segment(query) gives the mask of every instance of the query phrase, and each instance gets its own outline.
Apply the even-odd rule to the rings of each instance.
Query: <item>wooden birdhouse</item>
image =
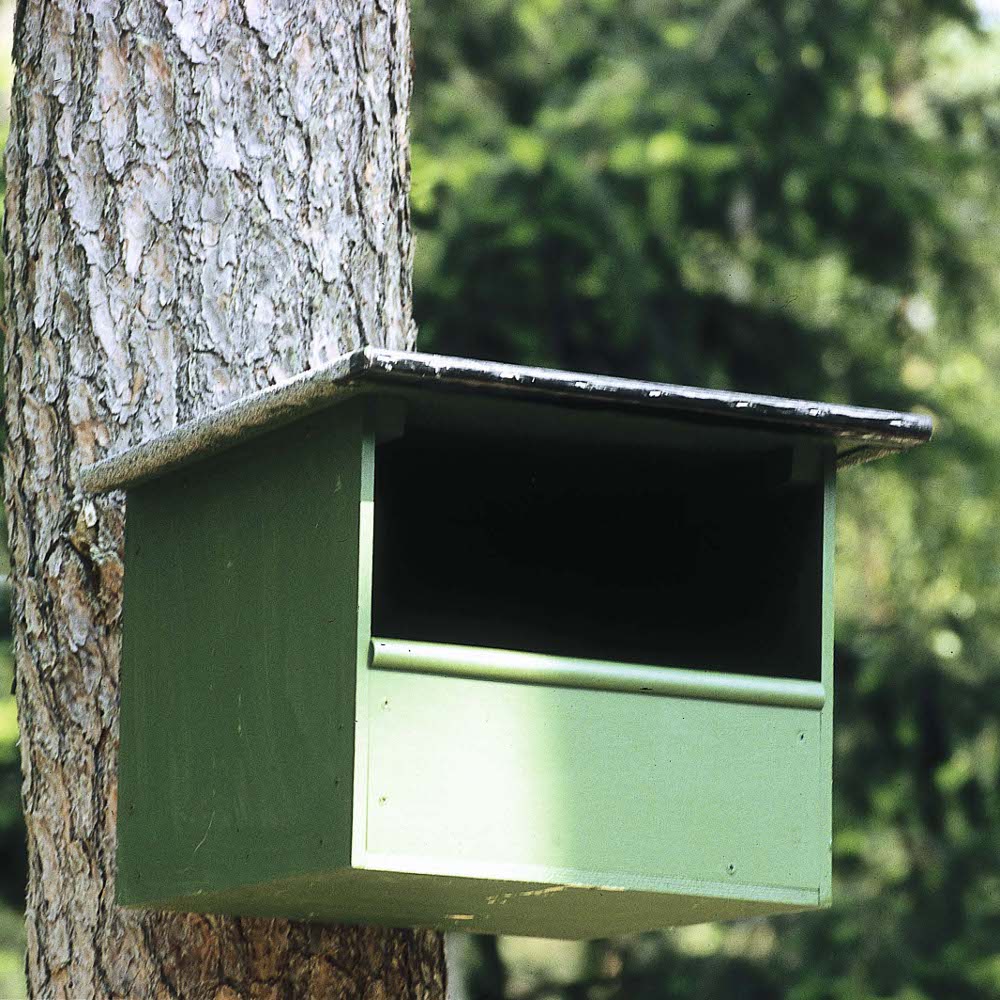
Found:
[[[834,492],[836,468],[913,446],[931,435],[926,417],[366,348],[87,469],[85,486],[127,491],[118,830],[118,900],[128,906],[574,938],[820,907],[830,898]]]

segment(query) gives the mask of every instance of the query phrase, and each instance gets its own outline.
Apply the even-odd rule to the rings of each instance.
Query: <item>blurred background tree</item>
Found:
[[[844,475],[839,525],[835,843],[835,907],[828,913],[724,927],[709,926],[583,946],[483,940],[467,950],[469,1000],[492,998],[885,998],[919,1000],[1000,997],[1000,352],[997,253],[1000,241],[1000,47],[964,0],[450,0],[415,0],[416,82],[413,160],[417,304],[423,350],[932,412],[937,422],[936,442],[920,452]]]
[[[839,530],[834,908],[827,913],[723,926],[715,924],[586,945],[457,937],[453,947],[465,971],[455,991],[469,1000],[711,1000],[722,998],[957,1000],[1000,997],[1000,264],[1000,42],[964,0],[414,0],[416,71],[412,201],[417,230],[416,291],[422,350],[933,412],[938,434],[930,447],[844,475]],[[24,873],[10,657],[0,646],[0,998],[22,995],[20,904]],[[3,55],[9,60],[11,3],[2,3]],[[0,65],[0,87],[10,84],[7,61]]]

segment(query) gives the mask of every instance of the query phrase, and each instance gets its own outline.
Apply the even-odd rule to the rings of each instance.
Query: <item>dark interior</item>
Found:
[[[560,442],[409,429],[400,439],[378,446],[376,465],[373,635],[512,649],[596,659],[818,680],[820,672],[822,487],[817,475],[804,482],[792,476],[792,447],[751,454],[573,445]]]

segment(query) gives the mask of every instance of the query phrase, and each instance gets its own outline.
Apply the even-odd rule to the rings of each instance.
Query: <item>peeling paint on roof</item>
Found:
[[[342,356],[330,364],[251,395],[156,438],[84,468],[80,483],[87,491],[100,492],[127,487],[229,447],[252,436],[338,402],[358,391],[381,385],[414,387],[441,392],[474,392],[539,401],[566,402],[657,414],[667,418],[726,423],[815,436],[837,442],[840,466],[858,464],[929,441],[933,428],[928,416],[875,409],[691,387],[366,347]]]

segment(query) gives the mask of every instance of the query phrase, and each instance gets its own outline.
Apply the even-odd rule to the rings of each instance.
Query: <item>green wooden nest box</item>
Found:
[[[833,511],[835,469],[927,440],[931,423],[925,417],[366,348],[85,470],[87,488],[128,490],[118,823],[118,900],[127,906],[576,938],[824,906],[830,897]]]

